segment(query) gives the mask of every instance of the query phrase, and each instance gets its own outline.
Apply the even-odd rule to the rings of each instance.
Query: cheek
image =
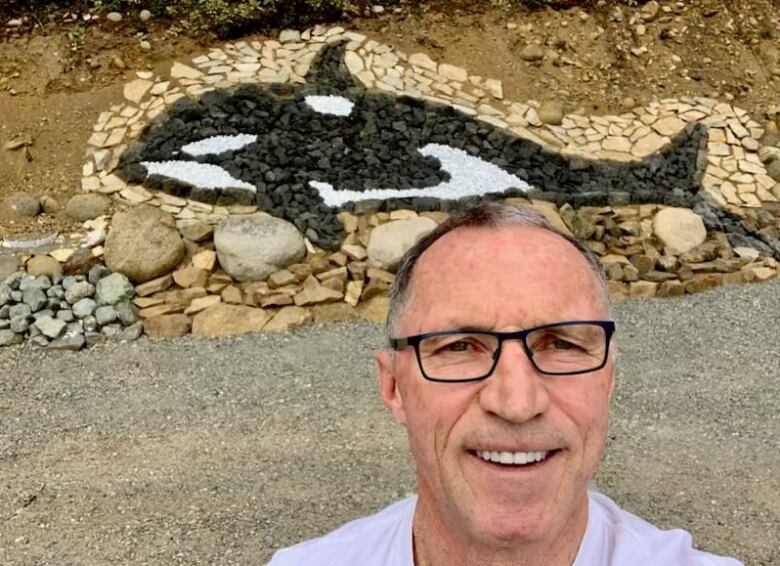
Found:
[[[457,426],[467,412],[475,395],[461,384],[441,384],[424,382],[416,386],[404,391],[407,420],[407,433],[418,464],[424,461],[432,466],[434,459],[440,462],[444,453],[453,443],[458,444]]]
[[[607,428],[611,379],[603,377],[596,383],[571,384],[572,386],[561,389],[552,394],[555,403],[575,427],[582,441],[584,450],[593,450],[598,448],[599,452],[603,444]]]

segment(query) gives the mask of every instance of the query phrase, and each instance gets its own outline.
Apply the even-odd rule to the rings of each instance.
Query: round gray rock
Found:
[[[46,294],[42,289],[33,288],[23,292],[23,303],[29,306],[33,312],[43,309],[47,304],[48,300]]]
[[[39,329],[43,335],[49,338],[54,339],[60,336],[63,332],[67,324],[62,321],[49,316],[45,316],[37,319],[34,323],[35,327]]]
[[[4,212],[21,216],[32,217],[36,216],[41,211],[41,204],[39,199],[27,193],[21,192],[17,192],[11,194],[2,201],[2,208]]]
[[[129,300],[134,296],[134,288],[130,281],[122,273],[114,273],[101,279],[96,286],[95,299],[99,305],[113,305],[122,301]]]
[[[80,222],[95,218],[108,212],[110,205],[109,199],[103,195],[96,193],[87,193],[74,196],[66,203],[65,210],[68,215],[75,220]]]
[[[262,214],[256,214],[243,217],[230,218],[217,228],[214,235],[214,242],[220,265],[234,279],[242,281],[264,280],[273,273],[301,260],[305,256],[306,250],[304,239],[293,224],[281,219]]]
[[[17,334],[23,334],[29,328],[29,324],[28,317],[24,316],[19,316],[11,319],[10,324],[10,330]]]
[[[89,298],[84,298],[75,303],[72,308],[72,311],[75,317],[81,319],[92,316],[95,311],[97,307],[97,303],[93,299]]]
[[[105,243],[105,264],[111,271],[122,273],[136,284],[145,282],[170,272],[181,262],[185,253],[183,241],[170,214],[155,207],[146,205],[140,205],[113,216],[113,224]]]
[[[85,298],[93,296],[95,292],[95,288],[91,283],[84,281],[76,282],[69,286],[65,292],[65,300],[72,305]]]
[[[103,326],[104,325],[111,324],[117,320],[117,313],[113,306],[109,305],[98,307],[95,313],[95,317],[99,325]]]
[[[121,301],[114,305],[114,308],[117,314],[119,321],[125,326],[129,326],[136,323],[139,319],[139,313],[137,308],[131,301],[127,300],[128,301]]]
[[[0,330],[0,347],[22,344],[23,340],[22,336],[11,331],[11,330],[6,329],[4,330]]]

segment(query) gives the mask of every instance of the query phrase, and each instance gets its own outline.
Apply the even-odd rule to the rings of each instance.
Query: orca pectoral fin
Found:
[[[149,162],[146,161],[139,163],[146,168],[149,175],[158,175],[171,178],[184,183],[203,189],[215,190],[236,188],[256,192],[256,187],[244,181],[235,178],[226,170],[216,165],[189,161],[177,161]]]
[[[438,159],[441,164],[441,168],[449,174],[449,180],[430,187],[402,189],[375,189],[363,191],[337,190],[328,182],[310,181],[309,185],[318,191],[325,204],[329,206],[340,206],[347,203],[366,200],[423,197],[445,200],[455,200],[465,197],[499,194],[511,189],[526,191],[531,188],[526,182],[491,163],[457,148],[431,142],[418,150],[420,154]]]

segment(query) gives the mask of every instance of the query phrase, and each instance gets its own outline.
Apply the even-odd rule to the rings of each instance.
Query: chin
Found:
[[[534,512],[528,509],[515,509],[514,508],[485,510],[480,516],[475,516],[471,526],[474,532],[474,538],[492,546],[510,546],[521,542],[530,543],[544,539],[554,528],[552,518],[542,511]]]

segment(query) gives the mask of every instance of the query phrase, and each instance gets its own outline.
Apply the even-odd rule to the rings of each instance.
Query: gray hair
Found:
[[[587,261],[594,275],[599,289],[603,295],[607,308],[612,310],[606,280],[599,261],[593,252],[577,239],[553,226],[540,212],[528,206],[517,206],[492,201],[482,203],[451,217],[418,241],[402,258],[390,294],[390,301],[386,327],[388,337],[393,337],[409,297],[414,266],[425,251],[444,235],[459,228],[537,227],[556,234],[572,244]]]

